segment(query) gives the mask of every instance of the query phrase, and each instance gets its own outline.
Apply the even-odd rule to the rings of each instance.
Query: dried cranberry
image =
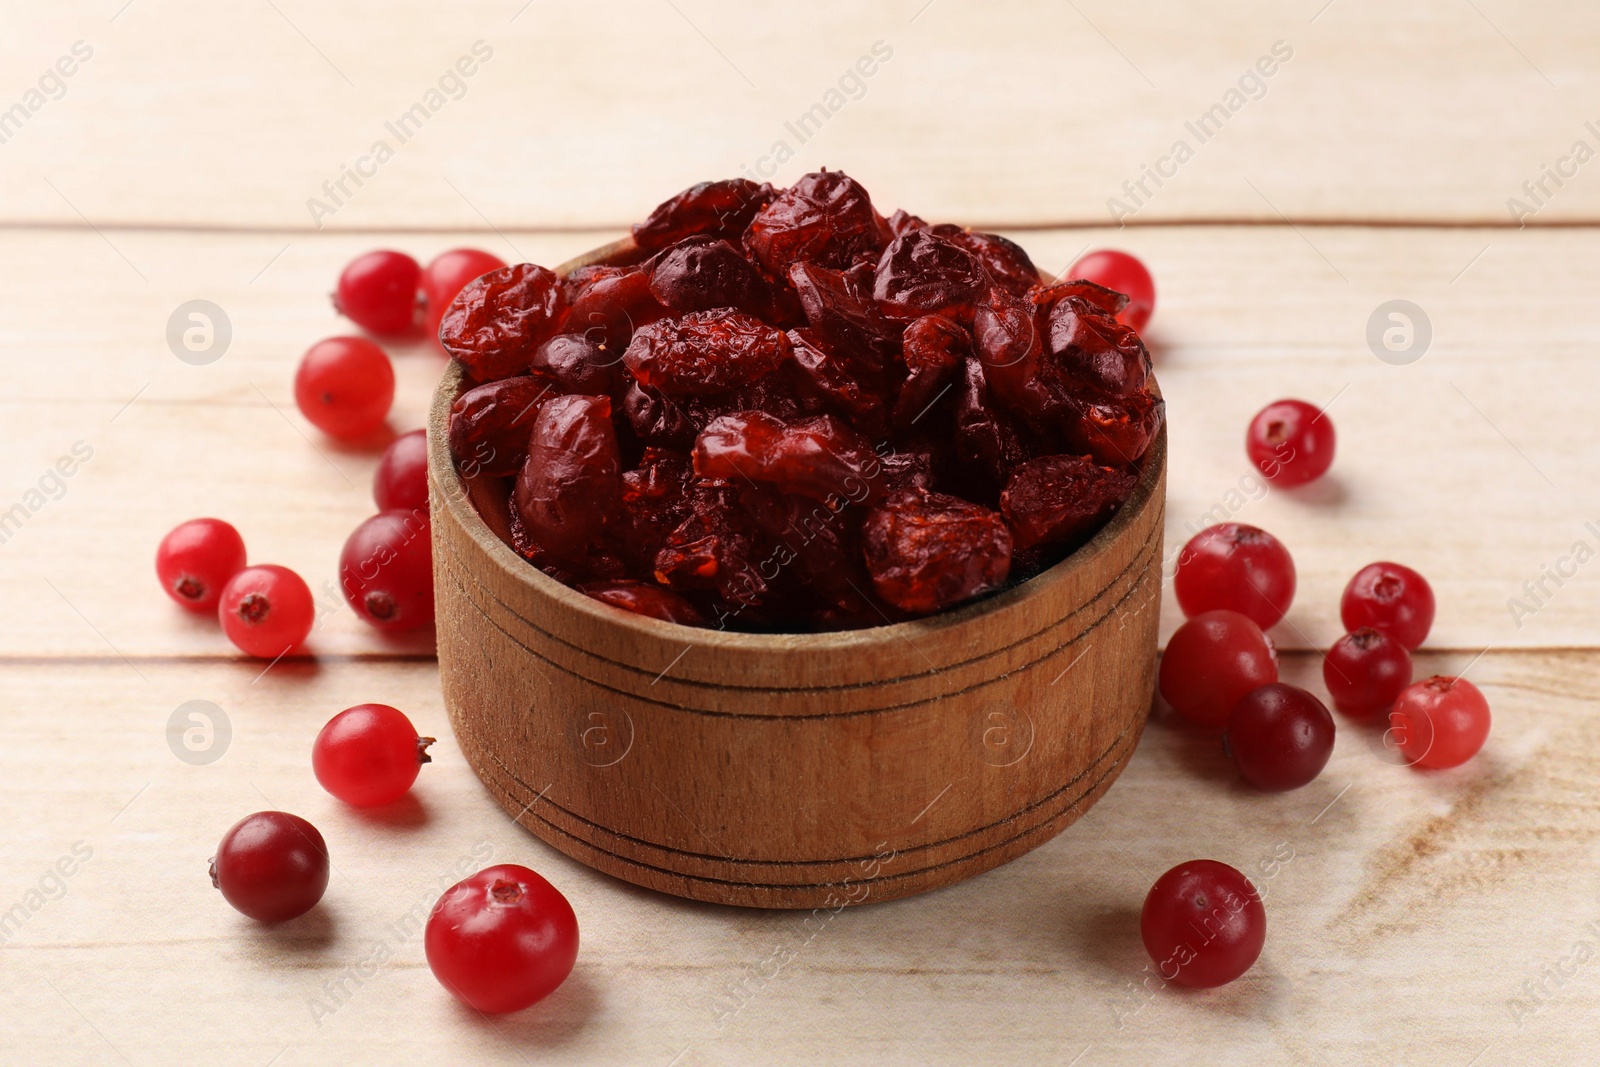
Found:
[[[547,375],[563,393],[616,396],[621,390],[624,380],[619,353],[608,355],[581,333],[562,333],[548,339],[535,350],[530,361],[533,373]]]
[[[783,277],[794,263],[804,262],[835,269],[845,269],[864,256],[876,258],[890,238],[886,222],[877,214],[865,189],[842,173],[822,171],[805,175],[758,212],[751,221],[744,238],[746,248],[771,277]]]
[[[1032,459],[1017,466],[1000,498],[1001,510],[1010,524],[1018,549],[1049,542],[1081,543],[1098,530],[1130,496],[1136,483],[1136,476],[1128,470],[1101,466],[1083,456],[1057,455]]]
[[[951,308],[967,308],[988,286],[987,274],[978,259],[962,248],[926,230],[915,230],[892,240],[877,263],[872,294],[886,314],[897,319],[909,319]]]
[[[893,410],[894,423],[898,428],[907,429],[920,420],[940,397],[949,390],[958,370],[971,350],[971,340],[966,331],[954,321],[941,315],[927,315],[912,321],[904,332],[902,358],[907,371]]]
[[[727,241],[706,236],[696,236],[682,241],[659,254],[649,265],[651,292],[659,302],[677,313],[734,308],[756,316],[768,313],[772,299],[765,282],[752,264]]]
[[[738,502],[738,492],[730,486],[703,482],[695,485],[689,499],[690,514],[679,527],[673,530],[654,562],[655,580],[680,591],[710,590],[737,610],[759,605],[769,593],[769,581],[758,566],[760,554],[757,531]]]
[[[1062,295],[1054,292],[1069,286],[1058,286],[1040,290],[1034,294],[1034,303],[1044,311],[1050,360],[1062,374],[1094,390],[1116,396],[1124,396],[1143,390],[1150,370],[1150,357],[1137,332],[1117,320],[1113,314],[1077,295]]]
[[[739,240],[756,213],[777,195],[770,184],[758,184],[742,178],[696,184],[657,206],[644,222],[635,225],[632,232],[636,245],[647,251],[656,251],[698,233],[731,240]]]
[[[578,586],[580,592],[615,607],[641,615],[688,626],[704,626],[704,616],[688,601],[681,596],[658,585],[631,579],[615,579],[608,581],[586,583]]]
[[[447,352],[461,362],[469,374],[478,381],[493,381],[526,372],[535,348],[555,332],[561,310],[562,296],[558,277],[547,269],[531,264],[521,264],[496,270],[467,284],[447,309],[440,324],[439,340]]]
[[[611,421],[611,403],[604,397],[562,396],[544,402],[531,430],[526,461],[515,485],[515,507],[533,540],[550,553],[567,558],[580,558],[617,508],[620,499],[621,479],[617,441]]]
[[[789,272],[789,279],[795,288],[807,321],[817,341],[841,361],[870,388],[883,388],[886,371],[898,355],[903,327],[884,316],[869,293],[853,275],[805,263],[796,263]]]
[[[897,237],[913,231],[930,229],[930,224],[918,216],[909,213],[901,209],[896,209],[888,219],[887,224],[892,236]]]
[[[650,572],[656,554],[665,543],[668,535],[690,515],[688,488],[694,476],[691,459],[685,453],[650,447],[645,449],[636,468],[623,474],[621,496],[621,544],[630,557],[644,563],[643,571]]]
[[[886,495],[891,495],[910,489],[928,489],[933,485],[933,456],[927,452],[896,452],[880,457],[882,473],[881,477]]]
[[[808,327],[788,331],[794,368],[804,387],[814,393],[835,413],[847,419],[862,432],[875,438],[881,437],[886,431],[885,407],[882,399],[862,387],[845,363],[831,355]]]
[[[540,377],[522,375],[480,385],[463,393],[453,402],[449,425],[449,445],[461,474],[469,479],[480,475],[511,475],[517,473],[526,459],[528,438],[542,402],[555,393],[550,382]]]
[[[650,274],[637,268],[624,269],[605,267],[586,272],[582,280],[569,288],[569,308],[561,327],[563,332],[581,334],[602,353],[604,361],[613,363],[626,348],[636,329],[670,315],[670,311],[656,299],[650,288]]]
[[[937,611],[1002,585],[1009,575],[1013,538],[1000,514],[957,497],[925,490],[910,490],[897,495],[868,513],[862,526],[865,560],[878,596],[905,611],[921,614]]]
[[[976,477],[968,482],[968,492],[977,499],[993,500],[1008,480],[1013,469],[1028,457],[1020,435],[1011,418],[997,407],[991,398],[987,383],[987,371],[977,359],[969,358],[965,363],[957,389],[955,423],[956,448],[963,464],[971,468]]]
[[[1077,416],[1065,425],[1064,435],[1066,443],[1074,450],[1089,454],[1098,463],[1112,466],[1131,465],[1141,458],[1158,432],[1163,421],[1164,400],[1149,393],[1139,393],[1128,397],[1074,400],[1069,404]]]
[[[824,499],[835,496],[857,503],[881,497],[881,465],[867,440],[830,415],[790,422],[757,411],[718,417],[699,434],[693,455],[695,470],[700,477],[771,483],[784,492]]]
[[[634,382],[628,388],[622,400],[623,413],[638,440],[652,446],[686,448],[691,447],[700,429],[688,416],[681,405],[664,397],[660,393]]]
[[[1041,275],[1029,256],[1021,247],[1008,239],[998,235],[972,231],[950,224],[942,224],[931,228],[933,233],[970,252],[978,259],[994,284],[1016,295],[1024,295],[1041,280]]]
[[[787,336],[751,315],[730,309],[691,313],[677,319],[664,319],[638,330],[623,357],[627,367],[639,382],[669,396],[727,393],[749,385],[777,370],[790,355]]]
[[[829,610],[853,617],[883,619],[882,611],[869,598],[870,581],[861,560],[859,536],[859,510],[848,506],[841,497],[829,502],[788,494],[761,485],[741,489],[741,502],[757,526],[778,549],[769,568],[775,578],[780,573],[802,592]]]

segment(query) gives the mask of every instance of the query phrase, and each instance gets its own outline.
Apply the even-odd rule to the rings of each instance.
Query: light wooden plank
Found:
[[[136,2],[38,6],[11,13],[0,56],[11,73],[0,108],[10,108],[78,40],[94,55],[1,146],[0,193],[7,219],[312,227],[309,203],[384,139],[395,154],[358,187],[349,184],[328,227],[622,226],[689,182],[760,166],[781,140],[794,155],[773,173],[782,182],[823,164],[857,173],[888,206],[987,223],[1108,222],[1113,196],[1138,209],[1134,220],[1363,218],[1507,221],[1525,182],[1546,182],[1536,221],[1600,219],[1600,185],[1592,166],[1561,162],[1580,138],[1597,150],[1600,14],[1592,5],[1432,0],[1396,7],[1357,0],[1153,5],[1004,3],[975,5],[919,0],[869,6],[834,0],[777,15],[725,0],[588,5],[502,0],[443,5],[325,5],[302,0],[202,7]],[[424,99],[478,40],[493,53],[451,98]],[[827,96],[878,41],[889,57],[848,96]],[[385,128],[418,102],[439,104],[405,141]],[[1240,80],[1277,45],[1288,60],[1258,84]],[[815,105],[836,106],[808,135],[788,128]],[[1218,104],[1223,116],[1204,137],[1188,128]],[[1181,164],[1162,161],[1182,139],[1194,156]],[[1159,188],[1143,177],[1145,165],[1168,173]],[[1559,187],[1542,175],[1545,166],[1565,171]]]
[[[1334,759],[1317,783],[1289,795],[1265,796],[1238,785],[1219,749],[1159,712],[1122,780],[1075,828],[1013,864],[956,887],[823,920],[692,904],[634,889],[584,869],[515,828],[476,783],[447,732],[432,664],[293,665],[256,684],[243,664],[142,664],[143,679],[115,660],[66,669],[11,664],[0,678],[0,697],[10,710],[8,770],[0,794],[10,825],[0,911],[42,886],[49,897],[5,937],[7,1054],[21,1062],[322,1062],[779,1063],[862,1061],[893,1063],[1191,1062],[1199,1049],[1233,1062],[1478,1063],[1573,1062],[1600,1003],[1592,962],[1573,964],[1576,946],[1595,943],[1596,727],[1591,712],[1600,677],[1589,654],[1490,653],[1471,668],[1495,708],[1494,734],[1480,759],[1457,772],[1421,773],[1386,762],[1378,734],[1342,722]],[[431,977],[405,916],[430,906],[442,883],[489,861],[526,863],[546,874],[573,900],[584,942],[575,976],[542,1007],[491,1023],[455,1006]],[[1260,879],[1270,927],[1264,958],[1241,982],[1212,993],[1145,992],[1136,913],[1150,882],[1169,865],[1199,855],[1230,861]],[[307,918],[267,931],[232,913],[207,884],[204,862],[225,827],[246,812],[277,806],[310,818],[328,838],[336,872],[324,903]],[[338,707],[370,699],[393,701],[441,738],[409,804],[369,817],[344,808],[315,785],[306,756],[319,724]],[[164,731],[172,709],[191,698],[215,701],[232,720],[232,746],[211,766],[186,765],[169,752]],[[1320,690],[1315,656],[1287,656],[1284,676]],[[58,885],[46,873],[78,843],[93,854]],[[1462,669],[1466,655],[1424,656],[1419,670]]]
[[[1172,436],[1167,551],[1173,554],[1194,526],[1228,516],[1273,530],[1292,548],[1301,574],[1297,606],[1275,635],[1284,647],[1324,647],[1338,636],[1337,598],[1350,573],[1376,557],[1414,564],[1434,581],[1441,605],[1432,643],[1449,648],[1593,646],[1600,589],[1585,566],[1559,584],[1543,577],[1581,542],[1600,548],[1600,515],[1585,487],[1600,481],[1600,431],[1589,409],[1600,385],[1600,314],[1580,265],[1600,251],[1596,233],[1254,228],[1176,228],[1018,233],[1041,263],[1059,268],[1088,246],[1116,242],[1147,258],[1158,278],[1160,307],[1149,333],[1169,405]],[[145,282],[95,234],[0,233],[13,311],[0,326],[8,360],[7,427],[0,449],[0,501],[9,509],[79,440],[96,451],[65,489],[0,547],[0,588],[9,602],[34,606],[29,627],[7,627],[0,648],[19,655],[105,654],[108,642],[129,655],[228,654],[216,630],[168,605],[149,576],[154,545],[181,518],[213,512],[240,524],[257,559],[298,567],[316,590],[332,586],[341,541],[372,510],[368,488],[377,450],[336,446],[299,419],[289,386],[297,357],[315,338],[346,329],[323,298],[342,262],[364,248],[393,243],[425,255],[471,237],[113,234],[117,246],[150,280]],[[1329,403],[1342,441],[1334,476],[1319,488],[1261,496],[1242,451],[1244,425],[1261,405],[1286,394]],[[196,296],[223,305],[235,325],[233,346],[217,363],[196,368],[176,360],[163,339],[169,310]],[[1394,296],[1415,300],[1429,314],[1435,339],[1420,362],[1396,367],[1375,358],[1364,337],[1372,310]],[[443,360],[420,346],[395,352],[400,381],[394,428],[417,427]],[[324,590],[330,610],[311,645],[319,653],[345,654],[390,649]],[[503,254],[554,262],[607,236],[510,234],[489,244]],[[1163,609],[1168,633],[1180,617],[1170,597]]]

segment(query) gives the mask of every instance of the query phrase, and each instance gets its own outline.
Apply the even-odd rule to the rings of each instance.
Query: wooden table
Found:
[[[1224,4],[822,3],[768,12],[727,0],[327,5],[291,0],[208,6],[104,0],[8,11],[0,121],[0,247],[5,289],[0,581],[7,607],[0,689],[9,724],[0,913],[0,1060],[18,1063],[1056,1063],[1587,1064],[1600,1031],[1600,748],[1596,549],[1600,547],[1599,307],[1591,284],[1600,238],[1600,8],[1490,0],[1302,0]],[[291,368],[312,340],[347,329],[323,297],[348,257],[378,245],[426,256],[462,243],[548,264],[601,242],[689,181],[751,170],[784,182],[822,164],[850,170],[888,207],[1001,228],[1056,269],[1090,246],[1120,245],[1148,261],[1161,290],[1150,338],[1170,410],[1169,553],[1204,523],[1232,517],[1273,529],[1296,553],[1301,593],[1277,638],[1287,679],[1321,689],[1317,652],[1339,634],[1335,603],[1347,575],[1377,557],[1413,563],[1434,580],[1440,615],[1419,671],[1467,671],[1494,704],[1494,735],[1478,760],[1446,774],[1397,767],[1376,734],[1343,722],[1333,760],[1317,783],[1283,797],[1242,789],[1218,749],[1159,709],[1124,779],[1071,831],[1009,866],[948,890],[817,919],[684,903],[610,881],[550,850],[507,821],[474,779],[447,734],[430,645],[374,636],[335,595],[337,548],[370,505],[374,452],[331,444],[294,411]],[[537,1009],[487,1022],[446,997],[424,965],[417,924],[442,887],[491,860],[532,864],[567,892],[583,922],[583,954],[568,984]],[[242,528],[254,559],[295,566],[320,592],[311,654],[264,670],[159,595],[149,562],[163,531],[199,513],[225,516]],[[1147,988],[1136,911],[1156,874],[1197,855],[1233,862],[1261,883],[1272,918],[1262,961],[1232,987],[1201,994]],[[322,907],[282,929],[261,929],[229,910],[206,882],[205,861],[227,824],[268,806],[308,816],[330,839],[336,872]],[[310,739],[338,708],[372,699],[396,704],[441,738],[412,803],[371,818],[340,806],[310,776]],[[1282,394],[1328,404],[1342,434],[1335,475],[1308,492],[1262,492],[1240,447],[1249,414]],[[232,341],[213,363],[180,362],[167,344],[168,316],[194,298],[224,309]],[[209,765],[175,758],[167,723],[191,699],[222,707],[231,736]],[[422,347],[397,350],[396,431],[417,427],[443,361]],[[1375,311],[1398,298],[1422,308],[1432,338],[1424,354],[1370,346]]]

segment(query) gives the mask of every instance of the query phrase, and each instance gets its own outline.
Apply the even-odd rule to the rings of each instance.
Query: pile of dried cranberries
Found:
[[[448,439],[464,479],[506,479],[512,545],[537,568],[607,603],[668,621],[746,630],[817,631],[878,625],[933,613],[1039,573],[1090,538],[1129,497],[1164,412],[1136,329],[1119,320],[1129,298],[1087,280],[1047,283],[1021,248],[1003,238],[896,212],[885,220],[858,182],[823,170],[782,191],[742,179],[701,183],[663,203],[633,229],[631,248],[563,277],[531,263],[497,269],[468,283],[441,317],[439,338],[469,379],[453,408]]]

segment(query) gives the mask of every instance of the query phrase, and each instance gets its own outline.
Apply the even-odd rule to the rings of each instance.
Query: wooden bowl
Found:
[[[462,378],[453,364],[434,398],[428,434],[439,663],[445,704],[460,747],[495,799],[537,837],[602,872],[663,892],[718,903],[774,908],[829,908],[906,896],[971,877],[1038,847],[1081,816],[1116,779],[1138,741],[1153,695],[1161,582],[1166,446],[1164,427],[1147,454],[1135,494],[1092,541],[1043,574],[978,602],[922,620],[847,632],[784,635],[748,634],[685,627],[626,613],[570,589],[527,564],[506,544],[504,484],[460,480],[447,446],[448,415]],[[627,258],[626,240],[561,267]]]

